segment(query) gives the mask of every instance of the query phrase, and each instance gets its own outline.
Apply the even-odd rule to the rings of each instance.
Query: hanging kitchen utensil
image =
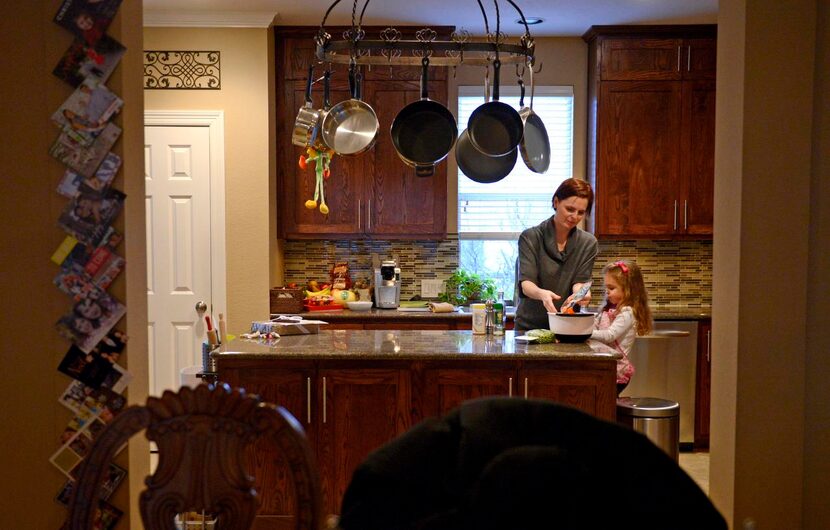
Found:
[[[318,207],[318,199],[320,200],[319,207],[320,212],[325,215],[329,214],[329,209],[325,201],[324,184],[324,180],[328,179],[330,174],[330,162],[334,152],[326,148],[318,149],[311,147],[307,149],[307,156],[300,156],[299,164],[301,169],[306,169],[310,163],[315,164],[315,190],[313,199],[307,200],[304,205],[309,209],[314,209]]]
[[[511,106],[499,101],[499,84],[500,60],[496,59],[493,64],[494,70],[493,100],[486,103],[474,110],[469,119],[467,128],[470,140],[477,150],[488,156],[502,156],[507,154],[518,146],[522,138],[523,126],[521,118],[516,110]]]
[[[519,77],[520,93],[520,109],[519,114],[524,125],[524,129],[520,147],[521,154],[524,162],[529,169],[537,173],[545,173],[550,166],[550,147],[549,138],[543,121],[533,110],[533,100],[535,87],[533,77],[533,66],[529,65],[531,85],[530,107],[524,107],[525,86],[523,80]]]
[[[311,93],[311,89],[313,81],[313,63],[309,68],[305,96],[305,105],[299,109],[293,130],[292,137],[292,143],[297,146],[304,147],[308,147],[312,146],[316,143],[320,128],[321,120],[321,111],[313,108]]]
[[[483,183],[493,183],[499,181],[510,173],[515,165],[518,155],[518,149],[514,148],[505,155],[494,157],[486,155],[479,151],[472,143],[469,136],[469,129],[465,129],[456,143],[455,153],[457,165],[464,175],[476,182]],[[485,105],[489,100],[489,69],[485,76]]]
[[[327,67],[323,77],[324,85],[323,108],[319,110],[318,125],[319,131],[314,146],[316,149],[329,150],[329,146],[326,145],[321,131],[323,122],[331,107],[330,100],[330,82],[331,72]]]
[[[349,82],[352,95],[351,99],[340,102],[329,109],[323,121],[321,132],[324,143],[338,154],[343,155],[354,155],[362,153],[372,147],[377,138],[379,127],[379,122],[376,114],[372,107],[360,99],[361,83],[361,75],[354,65],[350,65],[349,72]]]
[[[454,145],[458,132],[454,116],[445,106],[428,98],[428,74],[429,58],[425,56],[422,60],[421,91],[421,99],[404,107],[395,118],[390,131],[394,146],[401,160],[409,166],[415,168],[417,176],[433,176],[434,166],[446,158]]]

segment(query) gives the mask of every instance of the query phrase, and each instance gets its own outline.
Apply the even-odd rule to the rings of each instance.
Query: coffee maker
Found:
[[[374,269],[375,306],[378,308],[395,309],[399,306],[400,296],[400,269],[394,260],[384,260],[380,267]]]

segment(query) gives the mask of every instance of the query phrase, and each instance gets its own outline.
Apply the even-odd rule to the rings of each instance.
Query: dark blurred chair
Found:
[[[442,418],[429,419],[373,453],[358,467],[344,495],[339,525],[342,530],[457,530],[600,529],[635,528],[643,530],[727,529],[726,522],[700,488],[676,463],[644,436],[619,425],[603,421],[579,411],[547,401],[510,398],[488,398],[468,401]]]
[[[158,445],[159,461],[157,470],[145,480],[146,488],[140,495],[139,504],[144,527],[153,530],[173,530],[175,515],[187,512],[206,512],[216,518],[216,528],[223,530],[244,530],[252,526],[259,504],[253,481],[244,464],[247,446],[260,437],[273,437],[290,467],[297,503],[296,530],[317,530],[322,527],[320,485],[313,455],[302,428],[295,418],[283,408],[263,403],[255,396],[247,396],[243,390],[232,390],[226,385],[201,385],[194,389],[183,387],[176,393],[166,390],[161,398],[149,398],[145,406],[132,406],[120,413],[99,435],[84,463],[70,502],[69,530],[89,530],[98,504],[100,486],[107,476],[109,464],[115,454],[136,433],[146,429],[146,437]]]

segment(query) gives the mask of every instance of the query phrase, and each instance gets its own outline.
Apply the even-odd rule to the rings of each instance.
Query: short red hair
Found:
[[[583,180],[570,178],[563,181],[559,186],[555,192],[552,199],[558,199],[560,202],[571,197],[576,197],[588,200],[587,204],[586,213],[591,213],[594,197],[594,193],[589,183]]]

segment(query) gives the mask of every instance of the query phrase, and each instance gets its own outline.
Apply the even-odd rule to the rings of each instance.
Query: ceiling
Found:
[[[513,0],[526,17],[541,17],[545,22],[530,28],[533,36],[580,36],[592,25],[717,23],[718,0]],[[332,0],[193,0],[144,0],[143,4],[147,25],[219,26],[225,19],[230,26],[256,25],[234,22],[248,20],[269,20],[275,15],[274,23],[278,25],[319,25]],[[454,25],[475,35],[484,35],[484,24],[477,3],[471,0],[376,0],[368,5],[363,22],[367,25]],[[521,27],[513,21],[520,17],[507,0],[500,3],[502,29],[509,37],[521,34]],[[336,4],[326,25],[350,25],[353,1],[346,0]],[[495,12],[494,4],[489,0],[482,0],[490,23],[494,26]],[[361,0],[357,12],[365,5]],[[175,20],[183,21],[176,25]]]

